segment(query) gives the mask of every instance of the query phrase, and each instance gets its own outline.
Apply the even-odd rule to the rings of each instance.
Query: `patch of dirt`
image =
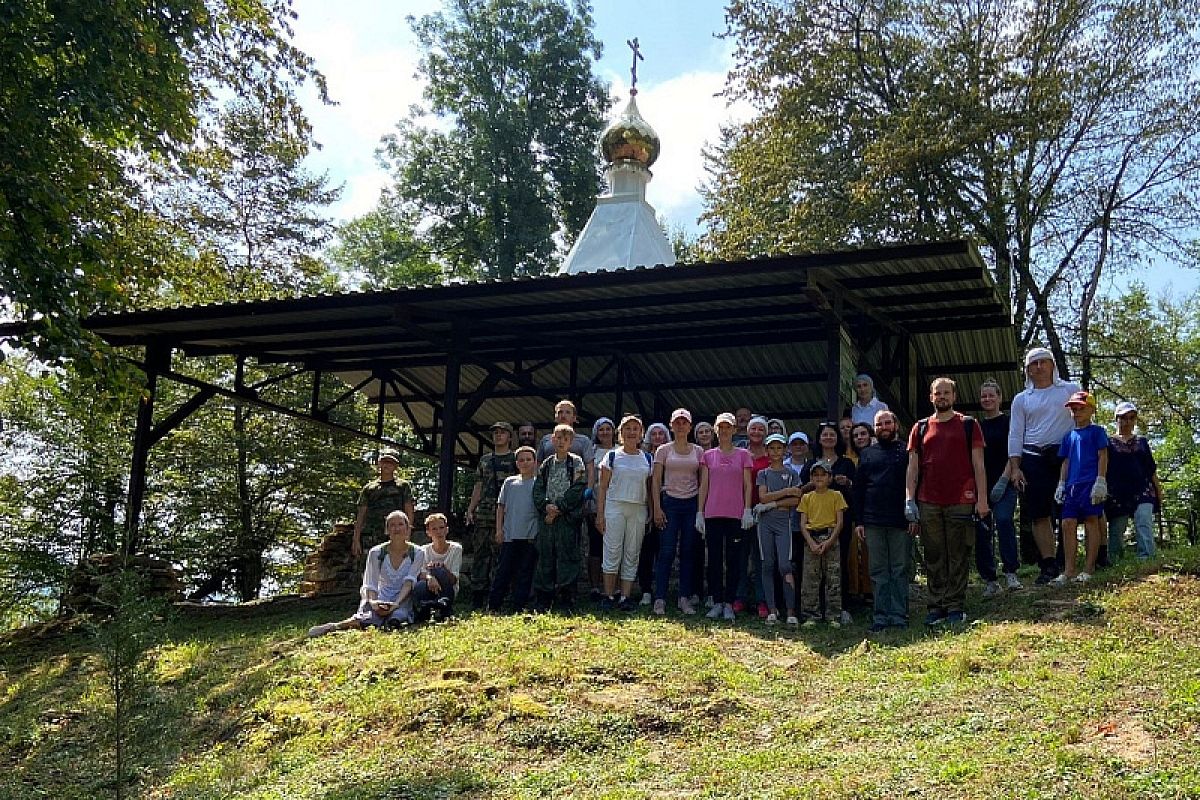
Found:
[[[598,691],[585,694],[582,699],[585,704],[605,710],[616,712],[637,712],[648,703],[656,702],[655,692],[649,687],[642,684],[632,683],[626,684],[610,685]]]
[[[1135,717],[1123,716],[1106,720],[1091,728],[1090,734],[1086,731],[1082,744],[1088,744],[1107,755],[1134,764],[1143,764],[1152,762],[1157,758],[1158,743]]]

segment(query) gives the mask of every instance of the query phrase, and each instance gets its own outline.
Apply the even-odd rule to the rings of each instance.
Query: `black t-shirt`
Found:
[[[1011,419],[1009,415],[1002,413],[991,419],[986,419],[981,416],[976,418],[983,434],[985,443],[984,454],[984,461],[986,477],[986,485],[989,491],[999,479],[1004,470],[1008,460],[1007,448]]]

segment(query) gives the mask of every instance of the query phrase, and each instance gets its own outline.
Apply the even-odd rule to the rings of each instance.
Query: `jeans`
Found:
[[[523,540],[505,541],[501,546],[496,572],[489,595],[488,608],[493,611],[500,611],[511,587],[513,611],[521,611],[527,603],[531,592],[532,582],[537,555],[533,540]]]
[[[873,590],[873,623],[887,625],[907,625],[908,619],[909,569],[910,537],[906,528],[896,528],[871,525],[865,525],[870,574]]]
[[[706,540],[708,555],[708,586],[715,603],[733,602],[739,579],[738,567],[746,565],[743,559],[746,531],[742,529],[740,518],[705,518]]]
[[[990,520],[976,524],[975,555],[975,562],[978,573],[985,582],[993,582],[997,580],[995,557],[995,540],[998,539],[1002,567],[1005,573],[1015,573],[1020,565],[1020,560],[1014,518],[1018,494],[1014,486],[1010,484],[999,502],[992,506]]]
[[[677,545],[679,554],[679,595],[684,598],[696,593],[694,568],[697,539],[694,522],[698,507],[698,498],[674,498],[664,492],[661,497],[661,506],[666,519],[666,526],[660,532],[659,550],[655,570],[654,598],[665,601],[671,572],[675,560]]]
[[[1138,504],[1133,515],[1134,528],[1138,558],[1143,560],[1151,558],[1155,555],[1156,547],[1154,535],[1154,508],[1152,503],[1147,502]],[[1130,519],[1129,515],[1111,516],[1108,522],[1108,546],[1110,559],[1116,559],[1122,555],[1126,530]]]
[[[415,584],[413,592],[413,603],[415,609],[420,610],[433,605],[440,600],[444,601],[444,607],[448,613],[451,609],[456,594],[453,576],[446,567],[438,565],[429,570],[429,574],[435,578],[439,585],[439,591],[435,592],[429,588],[428,580],[420,580]]]

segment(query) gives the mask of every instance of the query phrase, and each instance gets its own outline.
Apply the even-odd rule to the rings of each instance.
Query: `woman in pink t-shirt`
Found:
[[[739,579],[738,568],[740,557],[744,550],[745,532],[752,525],[751,506],[751,477],[752,459],[750,453],[732,444],[737,419],[730,412],[718,415],[715,427],[718,439],[718,446],[705,452],[702,458],[696,529],[705,535],[708,553],[708,585],[715,604],[707,616],[714,619],[734,620],[732,601]]]
[[[688,410],[681,408],[672,412],[670,425],[674,440],[655,449],[652,494],[654,524],[661,530],[655,570],[654,613],[665,614],[667,589],[678,546],[680,565],[678,608],[687,616],[697,613],[690,596],[696,594],[694,570],[695,552],[699,544],[694,524],[698,506],[701,460],[704,450],[687,440],[693,420]]]

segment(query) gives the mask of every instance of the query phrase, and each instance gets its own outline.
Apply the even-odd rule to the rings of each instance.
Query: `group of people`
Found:
[[[1095,397],[1059,375],[1050,351],[1037,347],[1025,356],[1026,387],[1004,415],[1000,386],[989,379],[978,390],[982,414],[975,419],[956,412],[957,385],[941,377],[929,387],[934,413],[903,434],[898,417],[876,396],[870,375],[855,377],[855,399],[843,420],[820,423],[814,441],[744,407],[697,423],[685,407],[674,410],[667,423],[646,424],[637,414],[595,420],[590,437],[576,432],[576,406],[567,399],[555,405],[555,428],[539,440],[533,423],[492,425],[494,450],[481,458],[466,513],[473,558],[467,580],[476,609],[573,612],[584,567],[598,609],[627,611],[642,604],[665,616],[672,575],[676,575],[678,612],[728,620],[753,612],[768,624],[839,626],[850,622],[850,598],[870,598],[872,631],[907,626],[918,542],[928,586],[927,625],[964,622],[971,550],[987,598],[1002,592],[994,556],[998,540],[1005,589],[1021,589],[1015,514],[1018,497],[1032,526],[1040,557],[1038,583],[1086,581],[1097,567],[1120,555],[1128,523],[1133,520],[1139,558],[1154,555],[1153,515],[1161,493],[1147,440],[1134,434],[1138,410],[1128,402],[1116,407],[1117,431],[1112,437],[1094,423]],[[367,551],[361,604],[351,618],[312,629],[311,636],[341,628],[406,624],[425,616],[449,614],[458,589],[463,547],[445,539],[445,515],[432,513],[426,523],[431,542],[422,549],[411,545],[412,495],[383,454],[379,479],[363,490],[354,535],[354,552],[361,553],[365,532],[383,524],[388,539]],[[1081,521],[1085,530],[1084,570],[1076,569],[1076,530]]]

